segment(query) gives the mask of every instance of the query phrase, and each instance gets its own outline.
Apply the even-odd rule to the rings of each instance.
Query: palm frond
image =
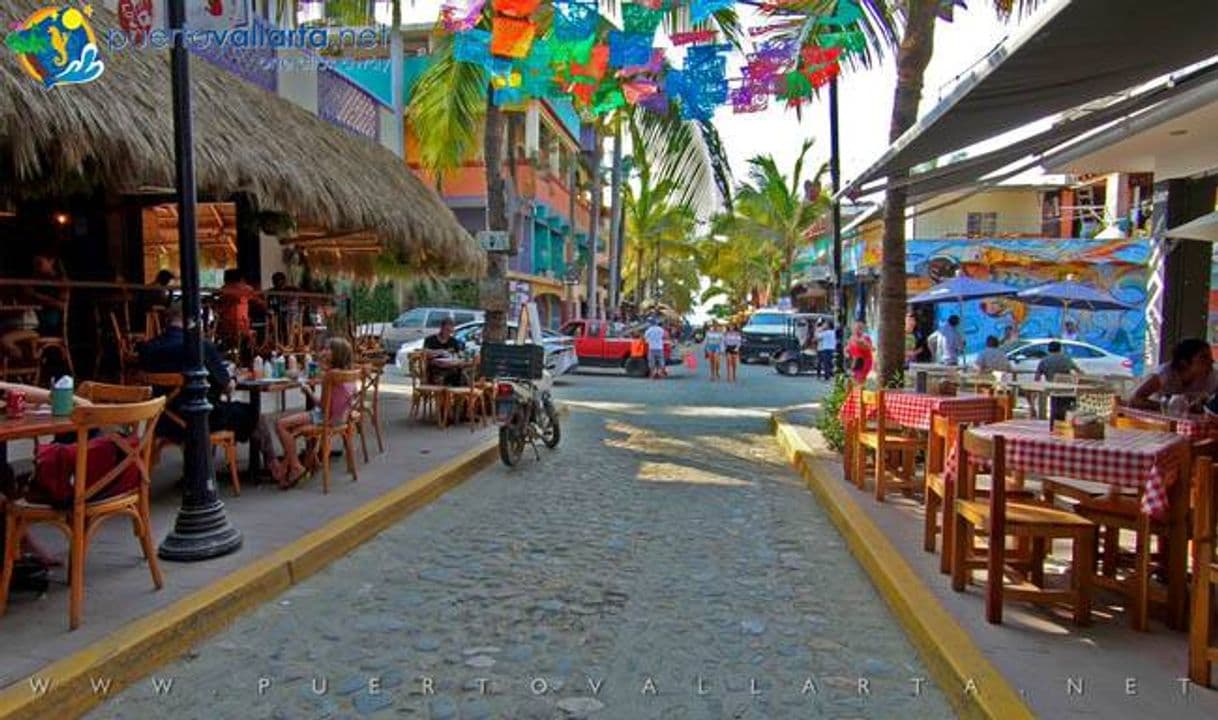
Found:
[[[454,60],[452,38],[446,38],[440,41],[434,52],[434,61],[420,77],[413,91],[407,114],[407,118],[420,141],[420,163],[427,169],[439,172],[454,168],[474,156],[480,142],[484,118],[488,79],[484,70],[479,66]]]

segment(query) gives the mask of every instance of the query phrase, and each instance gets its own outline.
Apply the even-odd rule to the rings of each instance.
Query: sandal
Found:
[[[303,478],[308,473],[308,469],[302,467],[299,472],[293,475],[290,470],[288,476],[281,480],[278,484],[280,490],[288,490],[296,487]]]

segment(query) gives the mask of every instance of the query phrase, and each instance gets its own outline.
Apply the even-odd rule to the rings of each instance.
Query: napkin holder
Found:
[[[1053,434],[1064,438],[1073,440],[1077,439],[1100,440],[1105,439],[1105,423],[1099,417],[1086,417],[1084,418],[1071,418],[1070,420],[1054,421],[1053,426]]]
[[[943,379],[933,383],[933,394],[945,397],[954,397],[958,394],[959,387],[958,383],[950,379]]]
[[[1047,402],[1048,408],[1048,416],[1050,420],[1054,424],[1067,421],[1070,414],[1076,409],[1078,401],[1078,397],[1071,395],[1050,395]]]
[[[920,394],[924,394],[928,393],[929,387],[929,374],[923,370],[918,370],[915,375],[915,391]]]

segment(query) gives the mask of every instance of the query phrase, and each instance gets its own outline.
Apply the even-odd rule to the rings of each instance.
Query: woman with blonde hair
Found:
[[[724,349],[726,358],[727,378],[727,382],[734,383],[737,381],[737,370],[739,362],[742,343],[742,336],[737,325],[731,324],[728,329],[724,334]]]
[[[281,489],[285,490],[295,486],[306,473],[306,469],[296,454],[296,435],[301,428],[311,425],[320,425],[324,422],[334,424],[343,422],[357,391],[353,384],[345,383],[334,387],[330,396],[330,407],[323,411],[320,400],[304,382],[302,377],[301,389],[312,405],[312,410],[285,414],[276,422],[276,430],[284,450],[284,459],[271,466],[272,475]],[[354,357],[352,346],[344,338],[332,338],[329,342],[327,369],[348,370],[352,368]]]

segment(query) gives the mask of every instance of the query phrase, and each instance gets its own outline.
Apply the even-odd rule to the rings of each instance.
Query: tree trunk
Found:
[[[881,384],[894,385],[904,371],[904,320],[907,310],[905,219],[907,196],[905,189],[890,186],[886,193],[882,253],[878,356],[878,369]],[[939,4],[938,0],[910,0],[907,7],[907,20],[897,57],[898,76],[890,126],[890,142],[894,142],[916,122],[924,81],[924,73],[933,53],[934,30]],[[906,172],[889,178],[890,182],[900,181]]]
[[[487,203],[486,226],[491,231],[509,231],[509,220],[507,210],[507,187],[503,176],[504,138],[504,114],[492,103],[493,90],[488,88],[487,106],[484,130],[484,158],[487,186]],[[508,253],[490,251],[488,255],[487,274],[480,286],[480,301],[485,313],[484,338],[489,342],[503,342],[507,337],[507,314],[509,307],[509,297],[506,277]]]
[[[597,248],[603,199],[602,187],[600,175],[602,154],[599,130],[593,128],[594,141],[589,160],[591,178],[592,206],[590,226],[588,235],[589,249],[587,288],[587,318],[592,319],[599,318],[597,298],[598,293],[597,262]]]
[[[615,130],[612,163],[611,188],[611,232],[610,243],[608,305],[607,312],[611,316],[615,313],[619,304],[619,297],[623,247],[622,246],[622,135],[620,125]]]

